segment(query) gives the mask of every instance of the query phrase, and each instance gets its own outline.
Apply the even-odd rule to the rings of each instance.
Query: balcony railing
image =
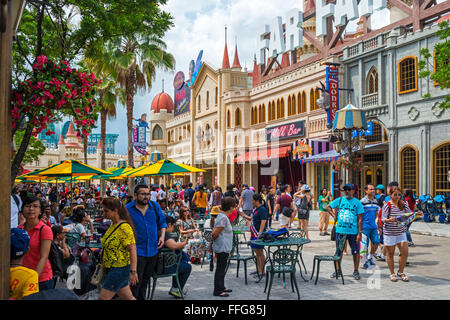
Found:
[[[377,106],[378,104],[378,92],[375,93],[362,96],[362,106],[363,108],[368,107]]]

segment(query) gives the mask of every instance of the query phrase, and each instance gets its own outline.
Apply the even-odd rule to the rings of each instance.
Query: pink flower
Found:
[[[78,114],[82,113],[81,112],[80,109],[77,108],[73,110]]]

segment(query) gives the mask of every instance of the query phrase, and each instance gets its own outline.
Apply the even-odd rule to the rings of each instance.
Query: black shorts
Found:
[[[309,220],[310,212],[309,210],[306,210],[306,213],[302,214],[301,212],[303,211],[299,208],[298,209],[298,214],[297,216],[299,220]]]

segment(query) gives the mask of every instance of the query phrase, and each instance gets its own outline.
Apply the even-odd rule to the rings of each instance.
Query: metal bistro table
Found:
[[[264,267],[270,259],[270,251],[271,247],[277,247],[277,249],[280,249],[281,247],[286,248],[294,246],[297,247],[297,253],[302,246],[311,242],[312,241],[306,238],[302,238],[288,237],[288,238],[276,240],[271,242],[265,242],[262,240],[253,240],[252,243],[256,245],[263,246],[266,252],[266,258]],[[304,281],[308,283],[308,280],[304,278],[302,273],[300,264],[299,263],[300,269],[300,274]],[[285,287],[285,283],[284,281],[284,285]]]

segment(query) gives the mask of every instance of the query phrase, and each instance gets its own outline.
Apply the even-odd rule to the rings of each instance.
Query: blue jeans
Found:
[[[408,243],[409,242],[413,242],[412,239],[412,238],[411,234],[409,230],[412,223],[409,223],[407,226],[406,234],[407,238]]]
[[[53,279],[49,279],[51,280],[39,282],[39,291],[42,291],[49,290],[54,288],[54,283]]]
[[[183,289],[190,275],[192,267],[189,263],[190,260],[188,255],[184,252],[182,252],[182,256],[178,271],[179,275],[179,279],[180,285],[182,290]],[[176,265],[166,270],[166,274],[173,273],[175,273],[176,269]],[[173,289],[178,287],[175,275],[173,278],[172,276],[172,285]]]

